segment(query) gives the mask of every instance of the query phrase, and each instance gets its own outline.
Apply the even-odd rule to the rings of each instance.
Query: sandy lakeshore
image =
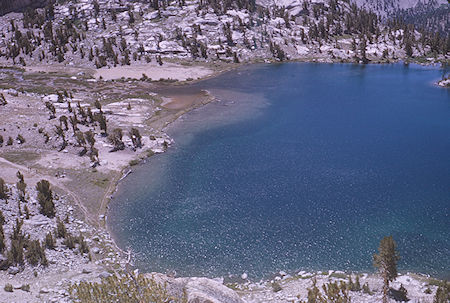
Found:
[[[96,280],[125,265],[127,256],[114,244],[105,227],[107,206],[111,195],[115,190],[118,181],[130,165],[136,165],[142,159],[165,150],[172,140],[164,132],[164,128],[183,114],[212,100],[212,96],[203,91],[184,94],[177,93],[160,95],[152,92],[153,84],[147,81],[130,81],[113,84],[103,81],[92,81],[90,77],[91,71],[86,69],[39,66],[22,71],[3,69],[4,76],[23,77],[20,87],[8,88],[1,91],[8,103],[0,109],[1,133],[5,141],[0,148],[0,176],[6,183],[10,193],[9,203],[0,207],[8,223],[3,227],[7,236],[11,230],[17,206],[15,185],[18,171],[22,172],[27,187],[29,200],[36,201],[34,189],[37,182],[44,179],[49,181],[55,194],[64,198],[55,201],[56,217],[67,220],[66,228],[76,235],[81,232],[90,247],[89,257],[72,253],[59,239],[56,243],[56,251],[49,250],[46,255],[51,264],[47,267],[40,265],[36,268],[25,264],[16,270],[0,271],[1,291],[0,302],[24,302],[47,301],[62,302],[68,300],[67,285],[82,279]],[[49,117],[47,103],[53,104],[56,116],[70,116],[69,107],[98,112],[93,103],[101,94],[102,114],[107,118],[108,129],[122,128],[125,149],[110,153],[113,146],[98,130],[98,126],[80,123],[76,126],[81,132],[94,131],[95,146],[98,151],[98,162],[94,167],[88,156],[79,156],[83,148],[77,143],[68,126],[66,138],[67,146],[61,150],[62,139],[55,133],[55,127],[61,125],[61,120]],[[24,229],[32,234],[32,238],[43,239],[45,232],[56,227],[55,218],[42,221],[37,208],[29,206],[31,213],[24,226],[39,224],[42,232]],[[170,70],[170,78],[185,79],[191,74],[188,68],[174,66]],[[128,130],[133,127],[140,130],[142,147],[134,150]],[[201,68],[193,68],[193,74],[210,75],[211,71]],[[24,143],[13,140],[11,145],[5,143],[9,137],[15,138],[19,135],[26,139]],[[4,283],[13,284],[14,292],[3,292]],[[58,101],[58,93],[68,90],[71,94]],[[23,285],[30,285],[30,291],[19,290]]]
[[[147,64],[141,64],[133,66],[120,66],[108,68],[103,68],[96,70],[95,75],[97,78],[101,78],[105,80],[119,79],[122,78],[141,79],[142,77],[157,81],[160,80],[172,80],[185,81],[189,79],[194,80],[206,77],[213,74],[212,70],[202,66],[184,66],[177,64],[167,63],[162,66],[156,63],[151,63]]]

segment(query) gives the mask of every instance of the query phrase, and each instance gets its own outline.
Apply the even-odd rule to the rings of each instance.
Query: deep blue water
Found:
[[[108,224],[120,247],[131,247],[136,254],[138,267],[150,271],[175,271],[180,275],[222,276],[247,272],[252,279],[259,279],[277,271],[318,270],[332,269],[339,270],[372,271],[372,257],[382,236],[392,235],[397,242],[400,256],[399,270],[421,272],[446,277],[450,275],[450,95],[448,90],[436,87],[431,83],[441,77],[440,69],[401,65],[367,66],[288,63],[280,65],[261,65],[244,68],[198,84],[193,88],[207,88],[221,97],[222,101],[191,113],[175,124],[169,132],[176,140],[167,153],[153,157],[125,179],[111,205]]]

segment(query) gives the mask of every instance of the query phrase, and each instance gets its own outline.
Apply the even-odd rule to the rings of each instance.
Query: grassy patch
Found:
[[[313,275],[301,275],[303,276],[299,276],[299,278],[304,280],[313,278],[315,276]]]
[[[273,292],[278,292],[282,290],[282,288],[280,284],[276,282],[274,282],[273,284],[272,282],[272,286],[271,284]]]
[[[23,151],[8,151],[10,152],[6,152],[0,153],[1,156],[7,160],[11,162],[21,164],[25,164],[29,161],[34,161],[40,158],[40,156],[38,153]]]
[[[6,89],[4,90],[14,88],[16,88],[12,85],[0,84],[0,89]]]
[[[337,273],[333,272],[330,276],[331,277],[339,279],[347,279],[348,275],[347,277],[347,274],[343,273]]]
[[[227,287],[235,291],[237,291],[241,289],[238,287],[238,283],[229,283],[225,285],[227,286]]]
[[[445,285],[444,281],[439,280],[437,279],[431,278],[427,278],[426,281],[427,284],[431,286],[440,286]]]
[[[15,66],[0,66],[0,69],[6,69],[20,71],[25,72],[25,68],[23,68]]]
[[[94,184],[99,187],[103,188],[107,188],[107,187],[109,183],[109,178],[105,177],[104,178],[100,178],[94,179],[93,184]]]
[[[55,94],[56,94],[56,90],[54,88],[43,86],[35,86],[37,87],[33,87],[21,88],[22,91],[30,93],[34,93],[42,95]]]
[[[138,165],[140,161],[138,159],[134,159],[130,161],[129,160],[129,165],[132,166]]]

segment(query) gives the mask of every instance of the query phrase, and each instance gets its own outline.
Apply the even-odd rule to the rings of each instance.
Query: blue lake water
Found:
[[[392,235],[397,242],[400,256],[399,270],[428,273],[442,277],[450,277],[450,92],[432,84],[442,76],[438,68],[396,65],[373,65],[367,66],[290,63],[278,65],[259,65],[243,68],[194,85],[193,89],[207,89],[219,96],[221,100],[189,114],[168,129],[176,141],[167,153],[152,157],[124,180],[111,204],[108,225],[120,247],[134,250],[138,268],[149,271],[175,271],[180,275],[204,275],[212,277],[248,273],[250,279],[260,279],[278,271],[323,270],[372,271],[372,256],[383,236]]]

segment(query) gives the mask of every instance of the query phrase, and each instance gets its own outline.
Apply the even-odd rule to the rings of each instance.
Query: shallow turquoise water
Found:
[[[198,84],[194,88],[206,88],[220,96],[221,101],[189,114],[169,130],[176,142],[167,153],[153,157],[124,180],[111,205],[108,224],[120,247],[130,247],[136,254],[138,268],[151,271],[175,271],[180,275],[201,275],[214,276],[237,275],[247,271],[252,279],[265,277],[276,271],[318,270],[329,269],[363,271],[372,270],[372,257],[382,236],[393,234],[401,257],[399,265],[400,271],[415,271],[448,277],[450,266],[450,91],[432,85],[441,75],[439,69],[400,65],[366,66],[288,63],[280,65],[261,65],[244,68]]]

